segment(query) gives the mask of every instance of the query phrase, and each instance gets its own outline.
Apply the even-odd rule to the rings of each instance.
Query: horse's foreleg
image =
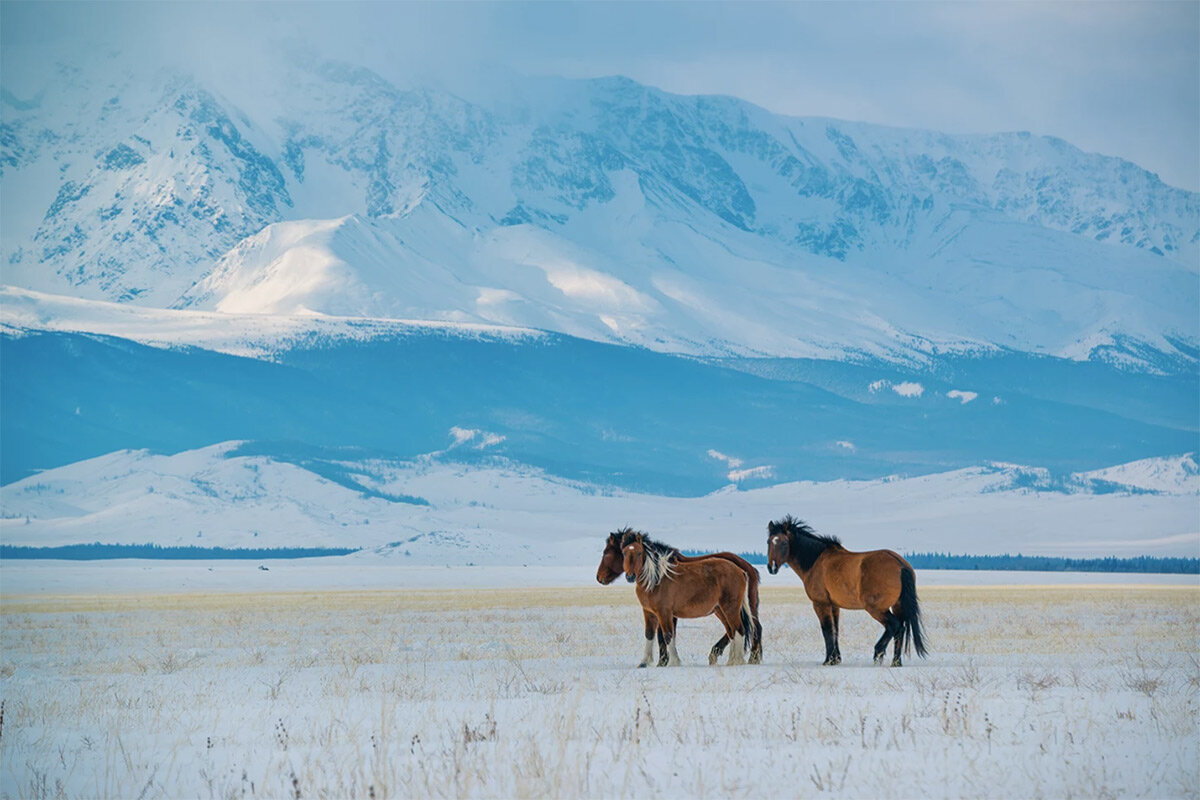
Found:
[[[834,665],[840,663],[840,657],[837,653],[836,636],[836,628],[834,612],[834,607],[830,604],[813,602],[814,610],[819,619],[825,643],[826,652],[824,665]]]
[[[840,608],[834,604],[832,607],[833,633],[833,651],[834,663],[837,664],[841,662],[840,646],[839,642],[840,636]]]
[[[660,636],[657,617],[653,613],[648,610],[644,609],[645,635],[645,651],[642,661],[638,665],[639,668],[644,668],[650,665],[653,658],[653,649],[656,633]]]

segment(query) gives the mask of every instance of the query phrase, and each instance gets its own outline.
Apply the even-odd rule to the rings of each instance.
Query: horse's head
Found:
[[[642,534],[630,531],[622,537],[623,567],[627,581],[632,583],[641,575],[645,560],[645,552]]]
[[[768,559],[767,568],[769,573],[773,575],[777,573],[781,567],[788,562],[789,554],[789,536],[786,526],[782,523],[768,522],[768,538],[767,549]]]
[[[604,585],[610,584],[620,576],[623,570],[623,553],[621,547],[621,539],[626,529],[609,534],[597,572],[597,581]]]

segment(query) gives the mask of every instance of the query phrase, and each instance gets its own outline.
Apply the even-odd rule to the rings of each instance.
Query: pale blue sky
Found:
[[[622,74],[672,92],[733,94],[784,114],[822,116],[959,133],[1024,130],[1063,138],[1084,149],[1127,158],[1155,172],[1172,185],[1200,191],[1200,2],[1083,2],[503,3],[312,3],[32,4],[5,2],[0,7],[5,72],[13,72],[51,46],[102,44],[211,58],[240,58],[284,36],[312,42],[336,57],[359,60],[399,81],[435,80],[453,87],[480,69],[578,77]]]

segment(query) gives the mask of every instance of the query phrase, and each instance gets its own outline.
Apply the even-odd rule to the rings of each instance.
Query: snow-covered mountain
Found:
[[[823,119],[782,117],[733,98],[676,96],[621,78],[577,81],[498,79],[476,94],[397,85],[368,70],[299,53],[277,59],[265,51],[259,69],[230,79],[89,54],[38,85],[0,83],[0,481],[5,543],[135,542],[370,547],[425,563],[590,553],[597,533],[628,522],[666,535],[684,522],[695,546],[756,548],[763,519],[795,512],[862,545],[945,550],[1169,554],[1195,548],[1195,458],[1200,390],[1200,195],[1170,187],[1135,165],[1021,133],[955,136]],[[730,520],[753,537],[730,543]]]
[[[341,463],[342,471],[330,478],[291,463],[239,453],[234,442],[168,456],[126,450],[53,470],[0,488],[0,539],[9,544],[44,546],[88,542],[214,547],[343,547],[371,549],[404,564],[527,563],[589,564],[598,559],[603,533],[632,521],[679,547],[763,551],[766,520],[801,511],[818,529],[841,536],[856,549],[886,547],[914,552],[963,550],[1085,557],[1097,555],[1194,555],[1200,542],[1194,512],[1200,488],[1193,455],[1127,467],[1142,477],[1136,486],[1112,483],[1100,496],[1087,491],[1088,476],[1073,476],[1074,490],[1026,487],[1024,467],[992,465],[906,479],[783,484],[746,491],[729,488],[698,498],[674,498],[597,488],[503,461],[469,468],[433,455],[409,462],[371,460]],[[1181,483],[1173,477],[1183,469],[1191,476]],[[1034,491],[1037,514],[1028,513]],[[450,443],[463,437],[447,432]],[[1143,480],[1153,472],[1162,480]]]
[[[245,313],[321,314],[502,324],[691,354],[925,360],[934,352],[1007,349],[1173,370],[1196,362],[1200,199],[1125,161],[1081,152],[1063,141],[1020,134],[953,136],[821,119],[783,118],[733,98],[675,96],[623,79],[518,81],[504,92],[471,101],[440,90],[400,88],[370,71],[303,55],[232,83],[171,70],[125,69],[118,58],[97,57],[84,68],[63,67],[41,90],[2,94],[3,282],[90,299]]]

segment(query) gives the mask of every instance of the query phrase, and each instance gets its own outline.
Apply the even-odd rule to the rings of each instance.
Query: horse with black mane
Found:
[[[922,658],[926,655],[920,608],[916,591],[914,570],[904,558],[889,549],[857,553],[846,550],[836,537],[819,535],[805,523],[790,516],[768,523],[768,571],[774,575],[785,562],[801,579],[821,625],[826,647],[825,666],[841,663],[838,635],[840,609],[863,609],[884,626],[884,633],[874,647],[874,663],[882,663],[889,640],[894,642],[892,666],[901,667],[901,650],[908,652],[910,644]]]
[[[762,658],[762,627],[759,617],[759,590],[760,576],[756,568],[740,556],[730,552],[720,552],[696,556],[687,556],[676,550],[674,560],[679,563],[694,563],[713,558],[726,560],[738,566],[747,577],[751,622],[748,663],[759,664]],[[626,527],[608,535],[597,573],[597,581],[603,585],[609,585],[623,574],[623,556],[621,542],[624,535],[633,532],[633,528]],[[657,666],[667,666],[669,655],[662,631],[652,613],[644,609],[646,639],[652,638],[657,633],[660,654]],[[709,657],[715,660],[722,655],[730,640],[729,636],[724,635],[713,646]]]
[[[726,635],[733,643],[727,665],[743,664],[747,638],[752,630],[747,576],[739,567],[725,559],[711,558],[686,563],[678,560],[679,550],[655,541],[641,532],[626,530],[622,536],[623,569],[629,582],[636,582],[636,594],[648,620],[652,617],[657,629],[661,629],[668,652],[668,666],[681,664],[675,646],[675,623],[678,618],[697,618],[715,614],[724,626]],[[639,667],[648,666],[653,656],[654,633],[648,624],[645,653]],[[709,664],[715,664],[718,658],[715,646],[709,657]]]

